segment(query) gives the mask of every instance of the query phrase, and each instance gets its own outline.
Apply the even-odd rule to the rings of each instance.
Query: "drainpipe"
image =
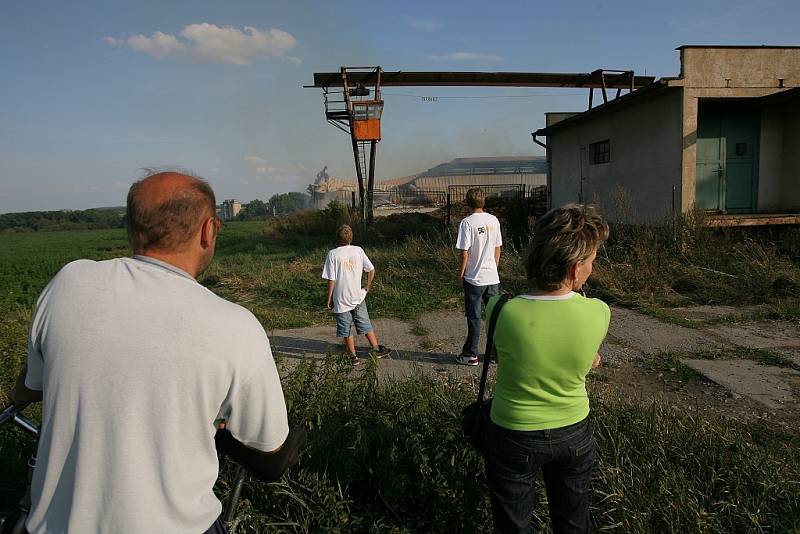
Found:
[[[542,147],[546,150],[547,150],[547,145],[539,140],[537,139],[536,132],[534,132],[530,135],[532,135],[532,139],[534,143]]]
[[[546,144],[537,139],[537,135],[536,132],[532,132],[532,139],[534,143],[540,146],[545,149],[546,153],[547,168],[547,184],[546,188],[547,202],[547,209],[550,210],[552,202],[551,199],[551,193],[552,167],[548,148]]]

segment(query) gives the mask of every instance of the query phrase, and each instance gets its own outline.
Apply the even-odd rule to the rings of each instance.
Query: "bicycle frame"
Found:
[[[24,495],[20,502],[20,509],[19,516],[11,527],[6,523],[11,517],[0,518],[0,533],[7,534],[26,534],[25,524],[31,505],[31,484],[33,472],[36,464],[36,452],[34,452],[28,460],[28,470],[27,475],[26,490]],[[0,413],[0,428],[7,424],[12,424],[38,439],[39,435],[39,426],[33,421],[22,414],[21,410],[25,407],[12,404]]]

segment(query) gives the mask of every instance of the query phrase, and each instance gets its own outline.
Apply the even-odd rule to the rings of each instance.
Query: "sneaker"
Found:
[[[477,366],[479,364],[479,360],[477,356],[468,356],[463,354],[456,357],[456,362],[463,365],[473,366]]]
[[[384,346],[379,344],[376,348],[372,349],[371,353],[378,359],[382,358],[391,354],[392,350]]]
[[[356,366],[360,364],[361,363],[360,360],[357,355],[353,354],[350,354],[350,357],[351,365]]]

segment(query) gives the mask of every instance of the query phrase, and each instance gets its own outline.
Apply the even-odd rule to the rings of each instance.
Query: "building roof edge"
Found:
[[[677,87],[670,87],[668,83],[672,78],[662,78],[649,85],[585,111],[556,123],[549,127],[541,128],[535,131],[534,135],[546,136],[553,132],[573,125],[602,114],[608,111],[637,102],[641,97],[650,95],[660,89],[671,88],[675,89]]]
[[[679,46],[674,50],[680,50],[692,48],[728,49],[800,49],[800,45],[768,45],[764,44],[758,45],[728,45],[710,44],[708,45],[683,45]]]

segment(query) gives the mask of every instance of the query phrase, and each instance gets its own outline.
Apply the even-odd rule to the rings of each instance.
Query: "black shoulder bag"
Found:
[[[484,361],[477,400],[466,407],[462,412],[461,426],[467,438],[473,447],[485,455],[485,440],[486,428],[489,422],[492,398],[484,401],[484,394],[492,352],[494,332],[499,314],[506,302],[512,298],[512,294],[503,294],[493,308],[487,331],[486,349],[484,355]]]

